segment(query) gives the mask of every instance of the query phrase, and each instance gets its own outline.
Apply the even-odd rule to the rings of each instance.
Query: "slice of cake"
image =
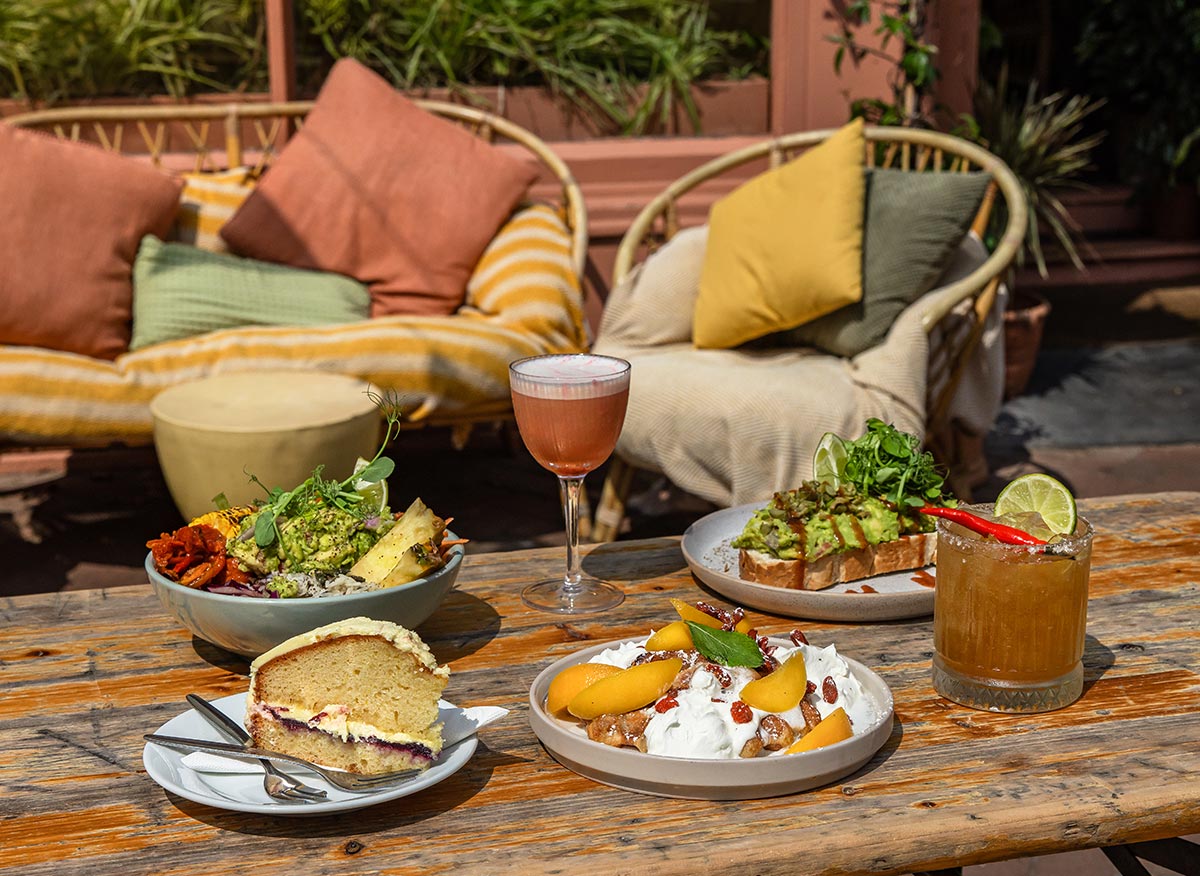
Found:
[[[396,624],[360,617],[340,621],[291,638],[252,661],[245,724],[256,745],[324,765],[362,774],[376,774],[416,768],[425,770],[438,756],[442,747],[442,725],[438,720],[438,700],[448,681],[449,667],[439,665],[429,649],[416,634]]]

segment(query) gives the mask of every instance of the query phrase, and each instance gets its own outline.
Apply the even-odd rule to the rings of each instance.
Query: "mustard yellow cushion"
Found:
[[[861,299],[864,192],[864,141],[862,120],[856,120],[794,160],[754,178],[714,204],[710,214],[708,241],[695,310],[693,343],[700,348],[730,348],[776,331],[791,329]]]
[[[253,190],[256,177],[254,170],[248,167],[238,167],[227,171],[190,173],[184,175],[185,185],[180,197],[180,206],[170,239],[212,252],[225,253],[229,251],[219,232]]]

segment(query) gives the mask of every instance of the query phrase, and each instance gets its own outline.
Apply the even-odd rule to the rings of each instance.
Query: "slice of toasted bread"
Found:
[[[821,590],[840,583],[860,580],[878,575],[923,568],[936,560],[936,533],[905,535],[899,539],[850,551],[832,554],[812,562],[800,560],[781,560],[762,552],[745,549],[739,550],[739,572],[742,579],[757,583],[792,589]]]

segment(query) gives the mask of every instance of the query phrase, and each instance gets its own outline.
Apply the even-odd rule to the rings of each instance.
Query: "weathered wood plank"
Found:
[[[1066,850],[1144,841],[1200,832],[1200,555],[1200,494],[1098,499],[1083,506],[1098,531],[1093,562],[1084,696],[1069,709],[1042,715],[1008,716],[971,711],[938,698],[929,685],[930,619],[867,625],[817,623],[750,613],[764,632],[803,628],[814,643],[830,642],[880,672],[895,694],[897,725],[890,740],[863,770],[827,788],[774,800],[710,803],[644,797],[595,784],[556,765],[527,726],[527,688],[545,665],[590,643],[642,634],[671,617],[670,595],[729,605],[691,578],[674,538],[594,547],[584,562],[589,571],[618,581],[628,595],[624,605],[599,617],[557,618],[524,610],[518,594],[525,581],[561,570],[559,549],[469,556],[456,591],[419,632],[454,672],[446,695],[455,702],[505,705],[513,714],[484,731],[476,757],[455,777],[411,797],[327,819],[268,819],[222,811],[173,797],[150,780],[141,765],[142,735],[183,710],[182,696],[192,690],[213,698],[244,690],[247,664],[189,636],[167,617],[147,587],[23,597],[0,600],[0,733],[0,870],[19,868],[23,875],[121,872],[216,874],[303,862],[306,873],[477,873],[668,874],[718,871],[761,873],[905,873]]]

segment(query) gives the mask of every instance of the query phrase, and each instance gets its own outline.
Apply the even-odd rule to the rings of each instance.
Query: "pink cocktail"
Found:
[[[629,391],[630,363],[617,358],[587,354],[560,354],[523,359],[510,364],[510,379],[514,411],[522,439],[538,463],[559,476],[567,533],[567,570],[563,579],[553,579],[530,585],[521,596],[532,607],[560,613],[576,613],[610,608],[622,602],[623,594],[610,584],[582,576],[578,548],[578,503],[584,476],[604,462],[613,451],[624,420]]]

